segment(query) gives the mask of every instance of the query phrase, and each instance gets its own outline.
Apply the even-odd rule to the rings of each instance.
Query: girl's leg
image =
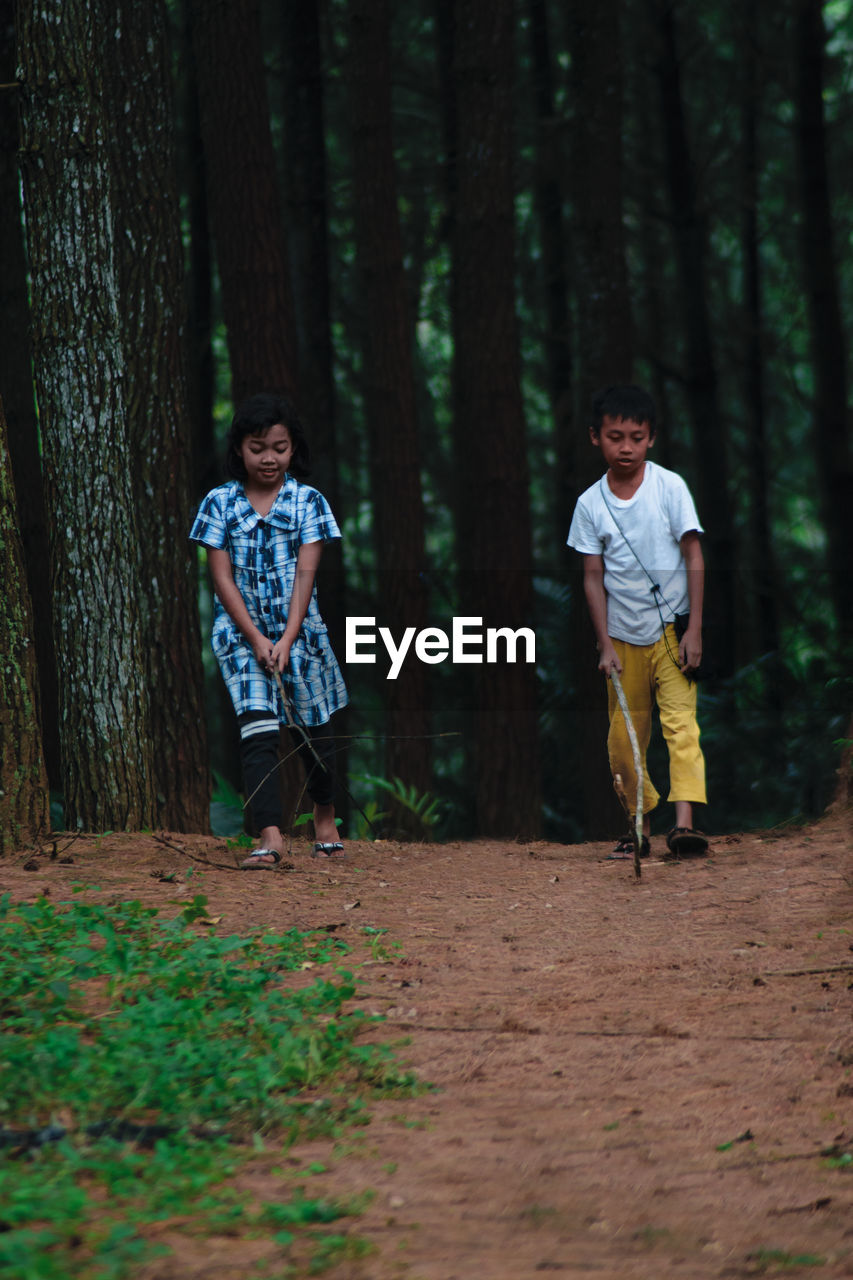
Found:
[[[251,797],[249,808],[254,828],[259,834],[259,848],[272,850],[280,855],[283,850],[278,766],[279,760],[279,721],[267,712],[251,711],[238,716],[241,736],[241,753],[246,797]],[[254,864],[275,865],[276,858],[269,856],[261,859],[253,858]]]
[[[335,794],[335,768],[334,764],[335,742],[330,722],[321,725],[308,727],[305,730],[313,749],[309,749],[301,732],[297,729],[290,729],[291,738],[298,750],[306,772],[306,788],[313,803],[315,840],[320,843],[329,844],[339,841],[335,818],[334,802]]]
[[[654,688],[651,660],[652,646],[637,646],[616,640],[614,645],[623,667],[621,681],[637,736],[643,770],[643,795],[644,831],[649,835],[650,827],[646,817],[659,803],[659,795],[650,779],[646,765],[646,754],[651,735]],[[608,737],[608,750],[612,775],[620,774],[631,811],[636,812],[637,781],[631,744],[612,681],[608,680],[608,706],[610,725]]]

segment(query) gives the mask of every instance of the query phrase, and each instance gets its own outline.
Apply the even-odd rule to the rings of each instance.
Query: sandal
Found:
[[[607,855],[605,860],[633,860],[634,854],[634,843],[635,837],[633,832],[629,832],[619,839],[611,852]],[[643,834],[641,842],[640,853],[640,858],[648,858],[650,854],[650,842],[648,837]]]
[[[252,870],[272,870],[281,860],[281,856],[276,850],[268,848],[259,848],[250,853],[241,864],[241,869]],[[267,858],[272,858],[272,862],[266,861]]]
[[[707,837],[702,832],[686,827],[675,827],[666,835],[666,843],[669,854],[672,858],[678,858],[682,856],[702,856],[707,854],[709,842]]]
[[[312,851],[312,857],[320,859],[342,859],[346,857],[343,843],[339,842],[318,842],[314,843]]]

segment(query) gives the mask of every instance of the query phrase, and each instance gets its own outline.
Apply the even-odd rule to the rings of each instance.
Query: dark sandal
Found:
[[[250,853],[241,865],[241,869],[252,870],[270,870],[280,863],[281,859],[280,855],[276,850],[265,848],[259,848]],[[272,856],[273,862],[262,861],[260,860]]]
[[[335,859],[339,860],[345,858],[344,844],[340,842],[315,842],[312,851],[312,857],[320,859]]]
[[[666,843],[670,858],[679,858],[683,856],[702,856],[707,854],[709,842],[706,836],[702,832],[686,827],[675,827],[666,835]]]
[[[607,855],[605,860],[633,860],[634,854],[634,833],[628,833],[619,839],[611,852]],[[648,837],[643,834],[640,850],[640,858],[648,858],[650,854],[650,842]]]

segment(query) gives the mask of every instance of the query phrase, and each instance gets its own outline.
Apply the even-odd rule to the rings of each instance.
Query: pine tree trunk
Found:
[[[0,603],[0,654],[0,839],[0,856],[18,849],[31,837],[46,833],[49,828],[47,778],[43,759],[33,619],[17,518],[17,507],[8,449],[5,416],[0,401]]]
[[[166,38],[166,14],[163,0],[121,0],[115,8],[115,40],[105,76],[114,123],[115,225],[125,357],[125,400],[137,495],[136,514],[142,561],[144,647],[139,655],[151,694],[151,728],[159,825],[178,831],[208,831],[210,790],[206,743],[198,602],[197,556],[187,536],[191,520],[191,429],[186,382],[186,313],[174,150],[174,115]]]
[[[576,498],[601,474],[601,457],[589,443],[590,402],[596,389],[612,384],[630,382],[633,345],[623,226],[622,123],[620,14],[618,0],[581,0],[572,8],[571,33],[573,107],[575,124],[573,134],[574,272],[579,314],[579,327],[575,405],[573,477]],[[591,838],[616,834],[625,821],[613,791],[606,750],[608,727],[606,679],[597,671],[595,641],[583,592],[582,571],[575,554],[572,581],[571,655],[577,699],[578,733],[586,834]]]
[[[724,673],[734,670],[736,630],[733,515],[728,486],[727,432],[725,415],[720,412],[710,321],[707,261],[707,225],[697,197],[693,165],[688,139],[673,7],[669,0],[652,0],[659,42],[657,65],[667,182],[679,279],[680,305],[685,345],[685,388],[692,422],[697,460],[697,504],[705,532],[706,581],[705,641]]]
[[[526,432],[520,390],[514,287],[514,206],[512,125],[514,65],[512,0],[458,0],[455,7],[457,158],[453,253],[454,291],[454,427],[458,490],[457,500],[458,560],[462,570],[460,597],[469,616],[482,616],[484,627],[532,627],[532,560]],[[537,835],[541,822],[537,697],[534,666],[520,663],[473,667],[477,675],[475,787],[477,832],[481,835]]]
[[[193,43],[196,56],[201,125],[208,176],[209,206],[216,247],[235,403],[261,390],[279,390],[295,396],[297,377],[292,299],[265,83],[258,0],[192,0]]]
[[[826,533],[830,589],[839,630],[839,654],[847,663],[853,655],[853,575],[849,561],[853,544],[853,454],[848,396],[847,349],[842,321],[834,246],[834,234],[826,156],[826,132],[823,110],[823,61],[826,36],[820,0],[795,0],[795,44],[797,63],[797,134],[800,170],[804,285],[808,306],[815,390],[814,433]]]
[[[534,197],[542,247],[542,262],[545,290],[545,355],[554,425],[553,439],[557,457],[556,477],[553,493],[555,516],[555,548],[563,552],[572,500],[573,459],[572,410],[573,392],[568,270],[563,212],[563,175],[566,169],[560,126],[555,112],[547,6],[544,0],[528,0],[531,53],[536,85],[537,133]],[[564,564],[564,553],[553,558]]]
[[[370,446],[370,468],[380,621],[399,637],[408,625],[422,631],[427,622],[423,511],[412,361],[412,333],[408,313],[397,202],[391,126],[390,39],[388,0],[350,0],[348,11],[349,44],[346,67],[353,131],[352,135],[356,244],[361,283],[364,398]],[[395,681],[386,681],[386,771],[423,791],[430,787],[430,766],[427,667],[415,658],[408,659]]]
[[[759,655],[777,653],[779,646],[779,635],[775,564],[769,505],[769,446],[765,408],[763,331],[763,296],[759,236],[758,184],[759,166],[757,131],[760,103],[760,90],[756,52],[759,42],[757,0],[744,0],[742,12],[743,34],[741,129],[743,152],[743,208],[741,226],[744,283],[745,341],[745,398],[747,410],[751,484],[750,501],[750,537],[754,584],[748,594],[753,616],[753,630]]]
[[[332,339],[326,148],[324,121],[324,84],[318,0],[294,0],[278,7],[282,49],[285,189],[291,278],[293,286],[300,379],[300,401],[311,441],[312,469],[310,480],[327,498],[340,524],[348,513],[340,481],[336,432],[336,401]],[[321,607],[335,653],[343,654],[345,643],[346,595],[342,542],[335,542],[325,547],[317,581]],[[345,710],[335,715],[335,731],[341,735],[335,765],[340,776],[346,775],[348,753],[346,739],[349,712]],[[339,797],[338,813],[346,828],[347,797]]]
[[[201,136],[196,66],[192,40],[191,0],[181,0],[178,85],[180,97],[178,109],[179,131],[179,182],[189,234],[187,257],[188,339],[187,344],[189,405],[193,426],[193,495],[199,500],[222,480],[222,465],[217,453],[214,436],[214,385],[212,277],[213,255],[207,208],[207,172]]]
[[[32,357],[26,256],[23,231],[18,164],[18,93],[11,87],[0,92],[0,390],[5,406],[9,449],[19,506],[18,518],[35,623],[34,635],[38,637],[37,656],[43,725],[43,746],[49,778],[56,789],[60,789],[62,771],[59,738],[58,688],[51,622],[51,600],[44,587],[48,555],[48,535],[32,375]],[[0,0],[0,83],[13,87],[17,66],[14,13],[15,0]]]
[[[279,9],[283,67],[282,100],[284,127],[284,164],[289,256],[293,289],[300,378],[300,402],[311,434],[312,479],[340,517],[341,500],[335,432],[335,392],[331,330],[326,144],[324,122],[323,71],[317,0],[293,0]]]
[[[42,0],[19,7],[19,47],[22,66],[22,167],[31,273],[35,371],[44,453],[45,487],[50,523],[54,627],[61,684],[61,721],[66,819],[70,826],[96,830],[153,826],[156,821],[147,684],[140,656],[143,639],[139,603],[142,595],[129,436],[123,386],[124,365],[110,193],[110,158],[105,116],[101,41],[111,22],[107,10],[89,0]]]

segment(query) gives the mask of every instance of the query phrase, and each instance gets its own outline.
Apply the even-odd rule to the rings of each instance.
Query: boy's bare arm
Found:
[[[599,653],[598,668],[608,676],[613,667],[621,675],[622,667],[607,631],[607,615],[606,592],[604,586],[604,565],[602,556],[584,554],[584,591],[597,641]]]
[[[702,625],[704,590],[704,561],[699,533],[692,531],[683,535],[680,545],[687,571],[689,623],[679,645],[679,657],[682,670],[687,674],[699,667],[702,657]]]

